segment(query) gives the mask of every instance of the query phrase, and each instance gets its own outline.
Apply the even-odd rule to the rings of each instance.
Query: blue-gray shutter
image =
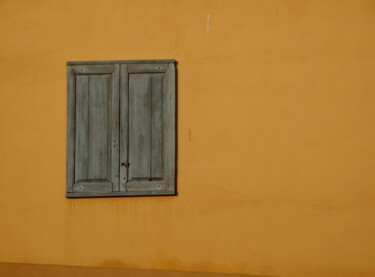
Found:
[[[67,193],[101,193],[110,192],[118,190],[119,178],[119,115],[119,65],[79,65],[75,66],[68,66],[68,115],[67,154]]]
[[[176,195],[175,172],[176,154],[175,119],[176,115],[175,60],[140,60],[134,61],[68,62],[68,117],[67,156],[67,197],[129,196],[142,195]]]
[[[120,191],[127,192],[128,195],[169,194],[175,193],[175,66],[173,62],[169,64],[131,64],[121,65],[121,81],[120,97],[121,101],[120,108],[121,112],[120,123],[120,139],[123,146],[120,150],[121,171],[120,180]]]

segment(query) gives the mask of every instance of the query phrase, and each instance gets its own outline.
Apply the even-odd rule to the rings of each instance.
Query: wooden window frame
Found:
[[[125,60],[103,61],[67,61],[67,149],[66,172],[66,198],[96,197],[139,196],[168,195],[176,195],[176,75],[175,60],[171,59],[164,60]],[[112,182],[106,180],[97,185],[97,190],[93,189],[97,183],[83,182],[77,186],[75,171],[76,160],[75,156],[76,144],[76,76],[82,74],[111,74],[111,102],[116,104],[110,111],[114,116],[110,126],[114,130],[108,131],[113,133],[112,141],[107,143],[113,145],[109,163],[111,167],[111,174],[109,178]],[[128,126],[129,76],[133,73],[162,73],[164,82],[162,91],[163,103],[162,109],[163,113],[162,129],[163,135],[163,176],[162,180],[155,180],[136,183],[127,180],[128,168],[126,168],[128,156],[129,139]],[[126,145],[123,144],[122,135],[126,137]],[[117,96],[112,91],[118,90]]]

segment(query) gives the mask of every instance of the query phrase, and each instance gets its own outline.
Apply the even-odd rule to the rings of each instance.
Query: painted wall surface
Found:
[[[287,276],[375,276],[375,1],[228,0],[204,1],[157,0],[153,1],[131,0],[84,1],[0,0],[0,262],[9,262],[202,271]],[[158,59],[175,58],[178,62],[178,196],[92,199],[65,199],[66,131],[66,60]]]

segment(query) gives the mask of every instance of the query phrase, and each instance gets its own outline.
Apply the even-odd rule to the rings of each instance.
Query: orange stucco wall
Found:
[[[204,271],[286,276],[375,276],[375,1],[279,0],[158,1],[128,0],[89,1],[77,0],[51,1],[0,0],[0,262],[8,262]],[[65,199],[66,107],[66,60],[157,59],[173,58],[178,61],[178,196],[93,199]]]

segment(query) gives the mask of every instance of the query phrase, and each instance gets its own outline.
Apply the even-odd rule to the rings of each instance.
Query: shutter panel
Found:
[[[119,65],[80,65],[80,66],[68,66],[68,167],[67,188],[68,192],[79,192],[83,193],[88,192],[111,192],[118,189],[119,153],[118,107],[119,89]]]
[[[121,183],[120,190],[126,192],[130,195],[138,195],[142,193],[147,194],[175,193],[175,141],[175,79],[174,64],[136,64],[122,65],[121,74],[122,83],[121,92],[121,115],[120,119],[121,131],[121,145],[125,145],[121,149]]]
[[[68,62],[67,75],[68,79],[67,150],[67,174],[66,185],[67,197],[129,196],[144,195],[176,195],[175,176],[175,100],[175,60],[140,60],[136,61]]]

